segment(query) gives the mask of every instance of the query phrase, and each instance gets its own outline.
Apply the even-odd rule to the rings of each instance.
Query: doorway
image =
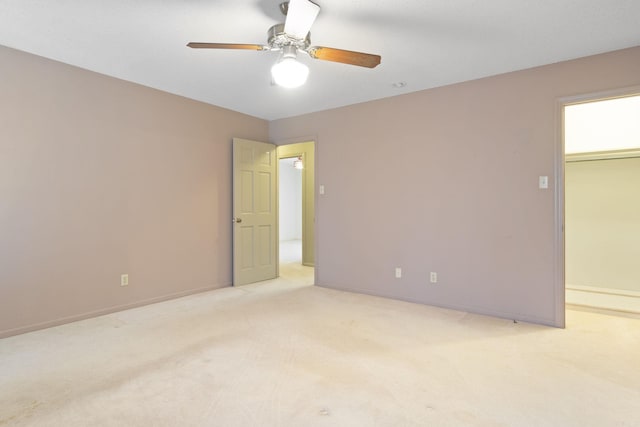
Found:
[[[306,281],[314,282],[315,250],[315,142],[304,142],[279,146],[277,147],[278,169],[278,208],[279,276],[286,277],[306,278]]]
[[[315,145],[313,141],[280,146],[264,142],[233,138],[233,157],[232,161],[233,179],[233,212],[232,216],[233,230],[233,285],[238,286],[276,278],[283,275],[282,266],[289,267],[283,272],[302,284],[315,284]],[[301,189],[301,196],[295,196],[302,205],[292,208],[301,211],[301,229],[298,234],[295,230],[293,236],[281,236],[289,240],[300,237],[301,255],[297,262],[280,262],[279,244],[280,238],[279,213],[279,177],[281,173],[286,174],[287,162],[283,162],[281,172],[279,162],[284,159],[293,159],[291,166],[295,169],[299,169],[299,182],[292,185]],[[286,222],[297,216],[294,212],[282,212]],[[292,255],[285,255],[285,261],[289,261]]]
[[[640,257],[640,200],[637,193],[640,186],[640,94],[636,91],[606,96],[597,96],[567,102],[562,105],[563,127],[563,151],[562,156],[564,172],[564,284],[565,300],[567,304],[636,313],[640,313],[640,271],[637,267],[637,261]]]
[[[279,159],[279,255],[280,265],[293,263],[302,264],[302,198],[303,192],[302,186],[303,168],[304,166],[302,160],[297,157]]]

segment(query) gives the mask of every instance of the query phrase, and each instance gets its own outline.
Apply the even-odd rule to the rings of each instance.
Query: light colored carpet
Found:
[[[568,329],[562,330],[310,286],[312,268],[288,266],[282,279],[236,288],[226,288],[0,340],[0,426],[183,426],[618,426],[640,426],[640,318],[573,310],[568,311]]]

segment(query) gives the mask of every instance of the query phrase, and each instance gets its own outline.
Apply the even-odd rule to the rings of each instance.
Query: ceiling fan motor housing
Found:
[[[307,50],[310,45],[310,33],[303,39],[298,39],[289,35],[284,32],[284,23],[273,25],[268,31],[268,44],[271,49],[278,50],[283,48],[286,46],[294,46],[299,49],[304,51]]]

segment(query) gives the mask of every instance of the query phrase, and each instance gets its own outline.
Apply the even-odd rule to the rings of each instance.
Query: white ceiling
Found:
[[[278,0],[0,0],[0,44],[172,93],[270,120],[386,97],[618,49],[640,45],[640,0],[316,0],[322,10],[311,31],[312,44],[382,55],[382,63],[375,70],[301,57],[311,68],[308,84],[298,89],[286,89],[271,85],[269,71],[278,56],[273,52],[209,50],[188,49],[185,45],[190,41],[266,44],[267,29],[284,18],[278,10]],[[393,82],[407,82],[404,88],[393,88]]]
[[[593,102],[583,103],[567,106],[564,111],[565,129],[565,154],[601,151],[640,149],[640,95]]]

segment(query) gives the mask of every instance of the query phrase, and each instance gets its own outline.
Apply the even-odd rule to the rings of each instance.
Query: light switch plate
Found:
[[[539,189],[547,189],[548,187],[548,176],[539,176]]]

